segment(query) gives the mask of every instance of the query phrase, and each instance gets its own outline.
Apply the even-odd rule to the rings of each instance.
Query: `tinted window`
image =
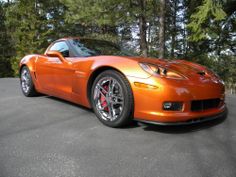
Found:
[[[69,49],[68,45],[64,42],[57,42],[49,49],[51,50],[55,50],[59,52],[65,57],[69,57]]]
[[[126,56],[131,56],[131,54],[124,50],[123,50],[117,45],[111,42],[101,40],[87,39],[74,39],[70,41],[75,50],[78,55],[84,57],[102,55],[109,55]]]

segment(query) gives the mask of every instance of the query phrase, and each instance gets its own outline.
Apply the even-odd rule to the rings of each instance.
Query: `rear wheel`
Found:
[[[27,66],[23,66],[23,68],[21,70],[20,78],[21,84],[21,88],[24,95],[28,97],[36,96],[38,94],[36,90],[35,89],[30,72]]]
[[[96,115],[102,123],[108,126],[113,127],[120,127],[128,124],[132,120],[133,106],[134,105],[133,100],[133,95],[128,80],[120,73],[116,71],[112,70],[108,70],[101,73],[95,80],[92,87],[91,98],[91,103],[94,111]]]

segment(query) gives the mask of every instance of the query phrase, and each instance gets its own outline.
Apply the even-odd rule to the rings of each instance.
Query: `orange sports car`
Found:
[[[215,74],[204,66],[183,60],[175,60],[173,61],[158,59],[135,57],[123,50],[118,46],[110,42],[101,40],[73,38],[60,39],[52,43],[47,49],[43,55],[35,54],[25,56],[20,62],[20,78],[22,91],[25,96],[33,96],[38,93],[42,93],[70,101],[93,109],[99,120],[104,124],[111,127],[119,127],[125,125],[134,119],[140,121],[165,125],[171,125],[188,124],[215,119],[225,114],[226,110],[225,99],[225,90],[223,81]]]

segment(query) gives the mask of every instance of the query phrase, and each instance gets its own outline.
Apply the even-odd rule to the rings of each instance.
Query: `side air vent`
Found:
[[[34,76],[37,81],[36,72],[34,72]]]

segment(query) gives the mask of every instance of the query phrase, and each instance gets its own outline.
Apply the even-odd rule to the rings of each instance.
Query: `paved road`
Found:
[[[129,177],[143,176],[150,177],[236,177],[236,97],[233,96],[227,97],[229,112],[227,119],[216,121],[195,126],[173,127],[150,126],[139,124],[121,129],[115,129],[106,127],[99,122],[91,111],[81,107],[52,97],[44,96],[29,98],[24,97],[20,92],[18,79],[0,79],[0,177],[110,177],[114,177],[118,176]]]

